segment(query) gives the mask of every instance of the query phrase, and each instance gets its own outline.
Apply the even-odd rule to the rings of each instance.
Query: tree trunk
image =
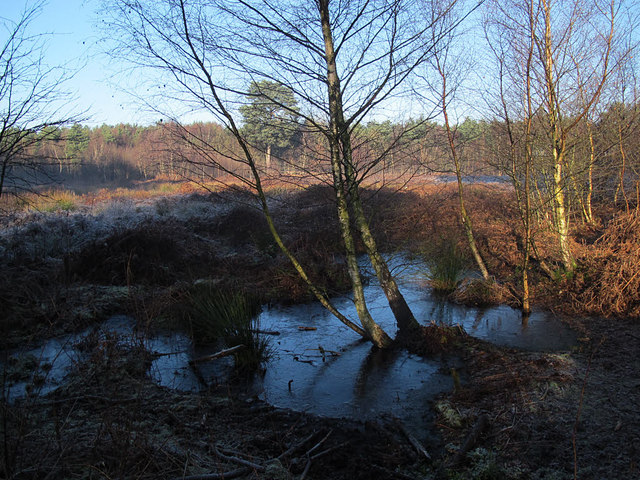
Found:
[[[622,119],[619,119],[618,128],[618,139],[619,149],[621,156],[622,161],[620,171],[620,178],[619,189],[622,193],[625,204],[626,212],[629,213],[629,200],[628,200],[625,188],[625,177],[626,157],[626,153],[624,147],[622,127]]]
[[[355,223],[382,288],[388,300],[400,331],[400,336],[407,335],[419,326],[399,289],[384,260],[380,254],[366,218],[360,198],[352,160],[352,150],[349,133],[344,120],[340,84],[335,59],[328,4],[328,0],[320,0],[318,4],[320,11],[325,46],[331,122],[331,132],[335,146],[332,155],[332,165],[334,176],[334,187],[338,201],[339,216],[345,216],[348,221],[348,217],[347,203],[344,195],[342,175],[346,178],[347,190],[350,194],[351,205],[353,209]],[[343,227],[343,240],[347,229],[351,236],[348,222]],[[341,162],[345,170],[339,167]],[[344,199],[344,206],[340,205]],[[354,298],[356,293],[354,289]]]
[[[561,257],[564,268],[567,273],[573,273],[575,266],[575,262],[569,244],[569,230],[563,179],[563,166],[565,159],[566,147],[559,116],[560,115],[556,91],[556,81],[554,73],[554,65],[551,26],[551,8],[547,0],[543,0],[543,4],[545,16],[544,59],[548,116],[553,154],[553,166],[554,166],[552,191],[553,195],[553,209],[558,237]]]
[[[587,224],[593,224],[594,222],[592,207],[593,183],[593,171],[595,163],[595,148],[591,123],[587,122],[589,140],[590,148],[590,159],[588,167],[588,188],[586,197],[585,202],[585,207],[587,218]]]
[[[267,145],[267,146],[265,154],[265,165],[267,174],[269,173],[271,165],[271,145]]]
[[[374,344],[379,347],[387,347],[391,345],[391,339],[373,320],[366,305],[360,272],[358,267],[354,241],[352,234],[344,181],[343,171],[341,167],[341,129],[344,125],[340,84],[335,57],[329,12],[328,0],[319,0],[318,5],[323,35],[327,68],[327,78],[330,118],[330,152],[334,191],[336,196],[338,216],[342,238],[345,246],[348,270],[352,284],[355,306],[363,327]]]
[[[410,336],[419,326],[419,325],[393,277],[390,272],[386,262],[379,252],[365,215],[356,185],[354,185],[351,196],[355,222],[381,287],[387,299],[395,318],[399,331],[399,337],[405,337]],[[346,177],[350,181],[349,176]]]
[[[569,229],[566,208],[562,169],[564,161],[564,147],[558,146],[554,148],[553,202],[554,214],[559,242],[560,252],[563,265],[567,273],[572,273],[575,267],[575,261],[571,252],[569,241]]]
[[[388,336],[373,319],[370,314],[366,305],[362,281],[357,260],[355,245],[351,229],[349,211],[341,177],[343,173],[340,171],[339,154],[333,147],[332,158],[332,168],[334,176],[334,187],[336,195],[338,214],[340,229],[345,249],[348,270],[352,285],[355,307],[364,329],[370,337],[371,341],[377,346],[381,348],[387,347],[391,345],[391,340]]]
[[[450,93],[447,89],[447,79],[444,65],[440,62],[440,58],[436,53],[435,60],[436,64],[442,83],[441,99],[442,103],[442,109],[448,144],[454,164],[458,190],[458,196],[460,212],[460,218],[467,241],[475,261],[484,279],[489,280],[489,273],[477,247],[473,231],[472,223],[465,206],[464,197],[464,189],[462,179],[460,161],[452,130],[450,125],[447,108],[447,99]]]

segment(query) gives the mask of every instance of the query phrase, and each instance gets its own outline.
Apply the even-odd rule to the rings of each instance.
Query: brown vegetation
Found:
[[[637,210],[626,213],[621,213],[614,217],[603,230],[602,235],[586,249],[585,254],[579,261],[578,276],[572,287],[571,294],[574,310],[607,317],[616,316],[627,316],[640,319],[640,215]]]
[[[235,470],[234,462],[216,455],[211,445],[251,456],[252,463],[265,468],[272,459],[315,432],[320,437],[334,429],[326,444],[327,450],[347,442],[354,448],[348,455],[337,449],[313,461],[307,478],[393,478],[422,469],[401,433],[390,424],[371,424],[365,428],[245,403],[219,391],[205,396],[168,392],[156,386],[145,376],[149,352],[135,348],[125,349],[114,339],[104,338],[87,345],[88,361],[79,365],[73,382],[53,396],[3,408],[11,432],[9,458],[14,468],[31,468],[32,477],[46,471],[58,476],[84,473],[100,468],[112,476],[131,472],[144,479],[169,473],[179,477],[186,462],[193,473],[203,466],[217,465],[218,472]],[[46,232],[46,225],[31,225],[14,239],[12,260],[7,262],[1,293],[6,342],[23,342],[21,334],[51,335],[61,328],[70,330],[117,312],[134,314],[146,327],[149,321],[186,321],[184,307],[192,283],[201,278],[223,287],[243,289],[265,301],[295,302],[310,299],[308,289],[271,242],[263,219],[242,194],[209,197],[189,196],[164,197],[145,204],[155,215],[73,250],[32,251]],[[425,355],[463,356],[465,367],[452,371],[456,384],[456,393],[436,405],[444,440],[462,444],[477,418],[489,414],[489,432],[477,441],[492,449],[492,467],[499,473],[537,470],[537,459],[553,455],[553,470],[570,471],[571,457],[565,457],[580,393],[576,383],[584,377],[589,353],[596,348],[608,324],[602,321],[583,326],[585,336],[578,352],[569,356],[519,352],[492,347],[466,337],[460,330],[434,325],[424,327],[412,350]],[[603,226],[580,230],[575,246],[579,264],[575,278],[551,278],[536,268],[533,278],[534,304],[559,311],[621,316],[638,315],[639,222],[637,213],[609,213]],[[366,189],[366,203],[378,241],[384,249],[436,255],[443,239],[455,243],[464,252],[465,242],[457,223],[456,198],[450,185],[415,186],[408,189]],[[468,202],[474,218],[478,243],[496,282],[465,280],[450,299],[465,303],[505,302],[517,304],[518,279],[513,273],[519,264],[520,233],[508,190],[495,184],[468,188]],[[348,287],[328,187],[315,186],[299,191],[273,190],[276,222],[284,228],[286,242],[307,265],[315,281],[329,292],[345,291]],[[605,341],[590,374],[598,382],[591,388],[613,392],[615,379],[606,376],[614,368],[633,380],[635,366],[622,364],[627,347]],[[585,407],[603,439],[620,420],[622,433],[634,423],[617,398],[614,412],[602,412],[588,387]],[[171,214],[172,209],[203,201],[219,207],[215,214],[189,216],[183,220]],[[581,465],[599,470],[597,452],[578,429]],[[542,229],[535,233],[541,260],[553,262],[555,245]],[[283,462],[283,472],[302,473],[306,460],[301,453]],[[478,460],[470,452],[456,468],[477,468]],[[615,468],[636,472],[620,452]],[[441,452],[442,465],[457,454]],[[358,458],[378,458],[364,468]],[[37,451],[51,452],[37,459],[32,454]]]

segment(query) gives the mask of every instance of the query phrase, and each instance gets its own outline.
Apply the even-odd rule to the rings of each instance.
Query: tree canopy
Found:
[[[273,147],[280,148],[289,147],[295,134],[299,127],[298,120],[298,107],[297,102],[292,91],[284,85],[271,81],[264,80],[256,82],[252,82],[249,88],[247,97],[250,102],[240,107],[244,122],[242,132],[246,139],[258,149],[265,151],[268,165],[270,159],[271,150]]]

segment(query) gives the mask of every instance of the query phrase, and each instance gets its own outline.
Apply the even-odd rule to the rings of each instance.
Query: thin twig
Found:
[[[313,433],[301,441],[293,445],[283,453],[276,458],[282,461],[282,459],[292,455],[296,451],[301,448],[319,434],[319,432],[313,432]]]
[[[246,474],[250,472],[249,468],[244,467],[238,469],[227,472],[219,473],[203,474],[180,477],[175,478],[172,480],[226,480],[236,478]]]
[[[311,466],[313,458],[317,458],[316,456],[312,457],[310,455],[322,445],[333,432],[332,428],[320,441],[305,453],[305,455],[307,458],[307,462],[299,480],[304,480]],[[321,452],[323,454],[325,453]],[[319,456],[321,455],[317,454]]]
[[[331,434],[334,431],[331,429],[320,441],[304,454],[308,457],[309,457],[311,453],[319,448],[327,439]]]
[[[222,350],[213,354],[200,357],[189,361],[189,364],[193,365],[199,363],[208,361],[223,357],[228,356],[246,347],[244,344],[240,344],[233,347]]]
[[[423,455],[427,460],[431,460],[431,457],[425,448],[408,430],[405,426],[399,419],[395,419],[395,422],[398,427],[406,437],[409,441],[418,454]]]
[[[319,458],[330,453],[343,447],[347,445],[350,442],[344,442],[340,444],[330,448],[324,450],[310,457],[310,460],[314,460]]]
[[[311,464],[311,459],[308,459],[308,460],[302,473],[299,479],[300,480],[304,480],[310,468]]]

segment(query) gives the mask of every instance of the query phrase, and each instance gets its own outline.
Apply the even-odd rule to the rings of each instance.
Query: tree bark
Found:
[[[553,164],[554,168],[553,177],[553,210],[559,243],[561,258],[566,273],[573,273],[575,264],[569,243],[569,229],[563,178],[563,167],[565,159],[566,145],[560,122],[558,103],[556,92],[557,87],[554,72],[554,62],[551,29],[551,7],[547,0],[543,0],[545,28],[544,43],[544,63],[549,127],[551,136],[551,144],[553,152]]]

